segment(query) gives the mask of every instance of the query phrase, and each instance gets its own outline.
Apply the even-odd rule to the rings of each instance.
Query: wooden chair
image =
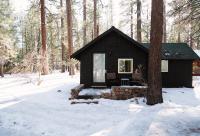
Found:
[[[118,84],[119,82],[117,78],[117,74],[113,72],[108,72],[110,73],[106,73],[107,86],[119,85]]]

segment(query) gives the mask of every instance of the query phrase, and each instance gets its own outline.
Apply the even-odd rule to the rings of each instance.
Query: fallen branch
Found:
[[[71,104],[98,104],[100,102],[96,101],[80,101],[82,102],[78,101],[72,101]]]

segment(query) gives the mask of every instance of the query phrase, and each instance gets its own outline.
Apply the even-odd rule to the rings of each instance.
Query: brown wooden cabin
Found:
[[[131,85],[137,85],[137,82],[134,82],[134,77],[135,77],[133,73],[137,73],[138,68],[142,74],[142,78],[144,82],[147,82],[148,56],[149,43],[140,43],[131,38],[119,30],[112,26],[111,28],[103,33],[80,49],[70,56],[80,61],[80,83],[85,85],[86,87],[95,86],[113,86],[122,84],[123,79],[129,79]],[[163,87],[192,87],[192,64],[193,60],[199,59],[195,52],[185,43],[162,43],[162,83]]]

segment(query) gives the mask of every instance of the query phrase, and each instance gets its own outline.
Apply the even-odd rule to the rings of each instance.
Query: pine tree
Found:
[[[40,0],[41,10],[41,26],[42,42],[42,52],[41,50],[42,54],[42,60],[41,58],[42,67],[42,74],[46,75],[50,72],[49,71],[47,56],[47,52],[46,37],[46,26],[45,17],[46,19],[45,14],[45,0]]]
[[[150,43],[149,55],[148,68],[148,84],[147,99],[147,103],[148,105],[152,105],[163,102],[162,94],[162,90],[161,71],[161,47],[163,32],[163,0],[152,0],[151,17],[151,24]]]
[[[137,40],[138,42],[142,42],[142,41],[141,30],[142,32],[141,25],[142,21],[141,20],[141,0],[137,0]]]
[[[71,61],[70,56],[72,55],[73,49],[73,42],[72,27],[72,13],[71,4],[71,0],[66,0],[66,4],[67,20],[67,34],[68,48],[67,59],[69,67],[69,75],[73,75],[75,74],[74,67],[72,63],[72,59]]]
[[[166,0],[164,0],[163,3],[163,43],[166,43],[167,42],[167,38],[166,25]]]
[[[86,17],[86,0],[83,0],[83,44],[84,46],[87,42],[87,37],[86,39],[87,33],[86,32],[87,28]]]
[[[64,73],[65,71],[65,52],[64,37],[64,25],[63,10],[63,0],[60,0],[61,15],[61,46],[62,54],[61,52],[62,56],[62,61],[61,72]]]
[[[13,15],[10,4],[9,0],[5,1],[0,1],[0,76],[3,77],[4,77],[4,64],[9,61],[10,61],[11,58],[15,56],[15,54],[14,43],[16,38],[15,36],[16,32],[14,28],[14,20]]]
[[[93,0],[94,4],[94,9],[93,13],[94,11],[93,15],[93,19],[94,25],[93,29],[94,33],[94,37],[95,39],[98,35],[98,31],[97,20],[97,0]]]

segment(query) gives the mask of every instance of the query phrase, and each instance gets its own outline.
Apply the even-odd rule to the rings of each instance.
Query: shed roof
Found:
[[[199,59],[199,56],[192,50],[193,49],[189,47],[187,43],[162,43],[162,58],[165,59],[174,59],[179,60],[177,59],[182,60],[192,60]],[[151,44],[148,43],[142,43],[142,44],[145,48],[149,49],[149,45]]]
[[[162,59],[168,59],[185,60],[192,60],[199,59],[199,56],[189,47],[187,43],[162,43]],[[101,39],[108,35],[109,33],[114,32],[118,33],[118,34],[126,39],[131,42],[136,46],[143,50],[143,51],[148,53],[150,43],[140,43],[136,41],[113,26],[111,28],[106,31],[90,42],[80,49],[76,51],[76,52],[71,55],[71,58],[74,58],[79,59],[80,55],[86,50],[90,47],[92,46]]]

